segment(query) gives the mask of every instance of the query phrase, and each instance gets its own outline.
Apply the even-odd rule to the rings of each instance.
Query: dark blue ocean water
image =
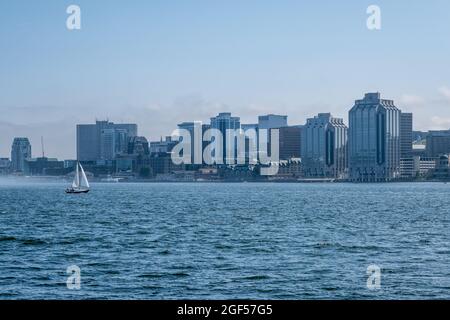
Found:
[[[179,298],[221,299],[244,298],[274,299],[411,299],[450,298],[450,184],[433,183],[375,184],[227,184],[223,183],[171,184],[94,184],[88,195],[65,195],[65,185],[58,183],[13,183],[0,181],[0,299],[174,299]],[[71,290],[66,287],[66,267],[77,264],[81,270],[81,290]],[[375,264],[381,267],[381,289],[372,291],[367,288],[367,266]]]

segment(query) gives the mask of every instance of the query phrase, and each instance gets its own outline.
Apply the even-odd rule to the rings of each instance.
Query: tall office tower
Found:
[[[325,178],[346,178],[347,172],[347,139],[348,129],[341,118],[335,118],[329,113],[319,113],[318,116],[308,119],[302,131],[301,152],[303,170],[306,177]]]
[[[428,133],[426,137],[426,153],[428,157],[438,157],[444,154],[450,154],[450,130],[433,130]]]
[[[241,124],[241,128],[242,130],[241,134],[245,135],[245,155],[246,163],[256,163],[258,160],[258,124]]]
[[[222,155],[223,159],[222,160],[225,165],[227,163],[226,159],[227,155],[226,148],[227,148],[227,144],[232,143],[229,139],[232,138],[227,136],[227,130],[234,130],[236,134],[233,136],[235,146],[234,151],[234,159],[228,159],[230,163],[236,160],[237,154],[237,140],[236,133],[237,135],[240,128],[240,117],[232,117],[231,113],[225,112],[223,113],[219,113],[219,115],[211,118],[211,129],[216,129],[220,131],[222,135],[223,139],[222,144]]]
[[[101,130],[100,141],[100,155],[99,159],[102,160],[112,160],[114,159],[116,154],[115,151],[116,144],[115,142],[116,134],[115,130],[112,128],[110,129],[103,129]]]
[[[355,104],[349,112],[349,167],[350,179],[354,181],[387,181],[399,177],[400,173],[400,115],[401,111],[395,106],[393,100],[380,99],[380,93],[367,93],[363,100],[356,100]]]
[[[413,113],[407,113],[401,112],[400,115],[400,158],[408,158],[412,157],[413,130]]]
[[[123,129],[117,128],[115,131],[114,141],[115,143],[114,149],[116,154],[126,154],[128,150],[128,145],[129,139],[133,138],[137,136],[137,133],[133,135],[129,138],[128,135],[128,131],[127,129]]]
[[[279,154],[280,160],[288,160],[292,158],[300,158],[301,150],[301,134],[303,126],[288,126],[279,128]]]
[[[32,155],[31,152],[31,145],[28,138],[21,137],[14,138],[11,150],[11,170],[14,172],[25,172],[26,159],[30,159]]]
[[[263,115],[258,117],[258,130],[265,129],[267,130],[266,138],[268,143],[267,150],[270,150],[270,129],[276,129],[282,127],[286,127],[288,126],[287,121],[287,116],[285,115],[279,115],[269,114],[267,115]],[[260,136],[259,135],[259,139],[263,138],[264,140],[264,137]],[[261,130],[258,134],[260,135],[262,134]],[[257,150],[263,152],[263,150]]]
[[[190,164],[194,164],[196,159],[195,158],[195,151],[196,143],[199,144],[198,148],[201,148],[201,152],[203,152],[203,144],[202,139],[203,141],[202,122],[200,121],[195,121],[191,122],[185,122],[178,124],[178,128],[181,129],[186,130],[189,132],[190,136],[190,153],[191,155]],[[202,137],[196,137],[196,135],[200,135]],[[201,158],[196,160],[201,161]],[[179,138],[182,139],[182,137]],[[197,143],[196,141],[197,138]]]
[[[127,147],[127,142],[129,138],[137,136],[137,124],[117,124],[107,121],[96,121],[96,124],[81,124],[77,125],[77,160],[82,161],[113,160],[117,154],[124,153]]]

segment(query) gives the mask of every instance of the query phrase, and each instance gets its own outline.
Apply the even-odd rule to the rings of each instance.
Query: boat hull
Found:
[[[88,193],[90,190],[89,189],[85,190],[79,190],[67,189],[65,192],[68,194],[75,194]]]

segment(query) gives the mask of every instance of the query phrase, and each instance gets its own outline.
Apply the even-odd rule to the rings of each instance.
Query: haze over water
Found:
[[[235,298],[282,299],[395,299],[450,298],[450,197],[450,184],[433,183],[348,184],[190,183],[94,184],[88,195],[65,195],[63,183],[7,183],[3,180],[0,184],[0,298],[51,299],[104,299],[230,299]],[[367,267],[373,263],[381,267],[381,289],[373,291],[367,288]],[[77,264],[81,269],[81,290],[68,290],[66,267]]]

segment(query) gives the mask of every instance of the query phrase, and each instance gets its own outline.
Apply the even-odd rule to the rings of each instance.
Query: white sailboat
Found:
[[[90,188],[85,172],[84,172],[83,168],[79,162],[77,162],[74,179],[71,187],[66,189],[66,193],[85,193],[89,192]]]

